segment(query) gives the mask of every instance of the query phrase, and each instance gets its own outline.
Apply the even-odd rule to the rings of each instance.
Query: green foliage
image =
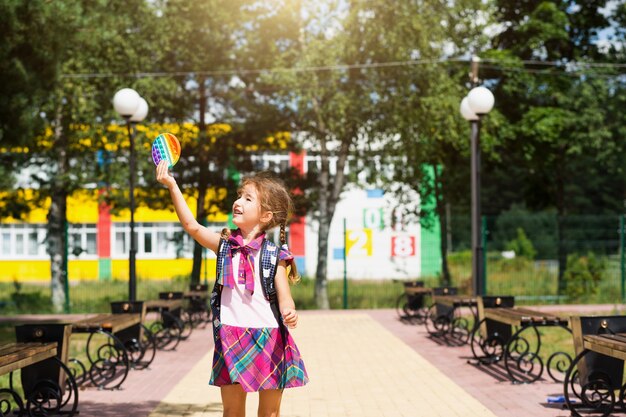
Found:
[[[506,250],[514,251],[516,256],[523,257],[530,260],[534,260],[537,253],[533,245],[532,241],[528,238],[526,234],[522,228],[517,228],[517,237],[513,240],[509,241],[506,246]]]
[[[495,219],[495,223],[493,229],[492,239],[489,243],[490,248],[500,250],[504,250],[509,242],[516,239],[516,229],[521,228],[533,244],[536,254],[539,259],[554,259],[557,253],[556,249],[557,245],[556,238],[556,214],[552,211],[547,211],[539,213],[531,213],[522,205],[513,204],[510,209],[503,212]]]
[[[27,287],[15,280],[10,287],[6,285],[8,298],[0,298],[0,305],[3,306],[2,310],[9,314],[19,312],[28,312],[32,314],[45,313],[52,311],[52,305],[49,293],[36,286],[29,286]]]
[[[575,253],[571,254],[567,257],[567,268],[564,274],[565,287],[566,293],[572,301],[583,301],[591,295],[596,294],[598,289],[599,283],[603,280],[607,265],[606,259],[598,256],[589,251],[585,257]]]

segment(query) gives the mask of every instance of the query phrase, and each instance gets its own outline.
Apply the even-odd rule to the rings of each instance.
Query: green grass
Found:
[[[101,313],[110,311],[110,302],[128,299],[128,283],[120,281],[100,282],[88,281],[70,285],[70,313]],[[0,314],[10,315],[19,314],[39,314],[52,313],[53,309],[50,300],[50,289],[46,285],[21,283],[18,291],[11,283],[0,283],[0,305],[4,302],[4,307],[0,307]],[[357,280],[348,280],[348,309],[394,308],[397,296],[403,292],[403,286],[399,283],[391,281]],[[188,287],[188,282],[181,280],[169,281],[139,281],[137,287],[137,299],[158,299],[158,293],[164,291],[185,291]],[[315,280],[304,278],[290,288],[298,309],[316,309],[314,298]],[[328,282],[328,294],[331,309],[343,309],[344,287],[343,280],[333,280]],[[211,288],[214,282],[209,282]]]

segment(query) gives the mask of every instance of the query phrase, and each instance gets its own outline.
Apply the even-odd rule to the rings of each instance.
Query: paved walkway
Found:
[[[398,321],[393,310],[351,311],[302,311],[299,326],[292,333],[303,355],[311,382],[305,387],[286,390],[281,411],[281,417],[419,417],[423,416],[536,417],[569,416],[568,412],[557,405],[546,404],[546,396],[562,394],[562,385],[544,380],[528,385],[515,385],[466,362],[471,354],[468,346],[456,347],[441,346],[429,339],[424,327],[404,324]],[[207,385],[210,373],[213,343],[210,329],[198,330],[174,352],[159,352],[150,370],[131,372],[121,391],[87,389],[80,392],[80,416],[85,417],[102,417],[126,415],[137,417],[162,417],[169,416],[218,417],[222,415],[219,389]],[[250,394],[247,403],[248,416],[256,416],[257,394]]]

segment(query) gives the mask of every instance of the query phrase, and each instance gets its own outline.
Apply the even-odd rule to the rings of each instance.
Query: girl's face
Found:
[[[233,223],[242,230],[250,230],[264,221],[268,214],[262,212],[258,194],[255,186],[251,184],[246,184],[240,191],[239,197],[233,204]]]

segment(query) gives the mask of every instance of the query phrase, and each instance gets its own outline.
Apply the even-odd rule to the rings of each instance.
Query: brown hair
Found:
[[[271,172],[264,171],[252,176],[244,177],[237,192],[241,193],[244,187],[248,185],[254,186],[257,192],[262,212],[272,212],[272,218],[269,222],[262,225],[262,230],[266,231],[280,225],[280,245],[286,244],[286,234],[285,230],[287,222],[294,210],[293,200],[283,181],[278,178]],[[288,268],[288,278],[291,283],[298,282],[300,279],[295,262],[291,262]],[[222,237],[226,234],[223,230]]]

